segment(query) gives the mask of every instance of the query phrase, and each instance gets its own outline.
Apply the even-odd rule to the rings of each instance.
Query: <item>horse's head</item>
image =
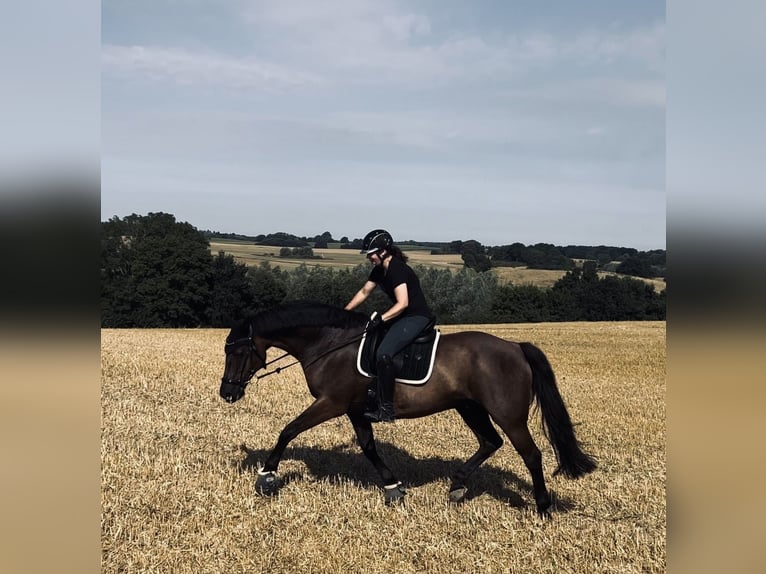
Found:
[[[252,325],[248,325],[233,328],[226,339],[225,350],[225,368],[219,392],[220,396],[229,403],[235,402],[244,396],[246,387],[254,375],[265,363],[265,351],[261,353],[257,351],[252,329]]]

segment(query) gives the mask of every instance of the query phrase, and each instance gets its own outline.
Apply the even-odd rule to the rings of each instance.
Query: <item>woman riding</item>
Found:
[[[363,303],[376,288],[380,286],[393,303],[383,314],[373,313],[367,330],[377,329],[385,325],[388,329],[376,353],[378,410],[365,413],[365,417],[374,422],[394,422],[393,394],[396,374],[393,358],[416,338],[434,318],[423,293],[418,277],[407,263],[407,258],[394,243],[390,233],[377,228],[366,235],[360,253],[365,254],[374,267],[367,281],[345,306],[346,310],[351,310]]]

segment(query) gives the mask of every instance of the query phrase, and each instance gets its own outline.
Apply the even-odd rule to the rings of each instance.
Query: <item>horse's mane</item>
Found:
[[[251,325],[253,333],[265,336],[282,331],[300,327],[321,327],[352,328],[364,326],[368,318],[364,314],[325,304],[308,301],[294,301],[271,308],[246,319],[233,328],[228,338],[232,340],[248,335]]]

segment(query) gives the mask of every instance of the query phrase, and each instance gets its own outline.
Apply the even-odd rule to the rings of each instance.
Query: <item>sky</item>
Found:
[[[487,246],[508,244],[605,245],[664,250],[666,241],[665,148],[665,2],[650,0],[515,1],[267,0],[103,0],[101,8],[101,218],[164,211],[201,229],[250,235],[285,232],[308,237],[328,231],[335,237],[359,238],[378,226],[390,230],[395,240],[446,241],[474,239]]]

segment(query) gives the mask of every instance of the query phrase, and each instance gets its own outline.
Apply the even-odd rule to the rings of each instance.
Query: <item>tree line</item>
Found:
[[[410,246],[430,249],[431,255],[448,254],[461,255],[464,265],[479,272],[486,272],[494,267],[523,266],[532,269],[571,270],[578,266],[577,260],[592,262],[598,270],[645,278],[666,278],[666,250],[639,251],[633,248],[606,246],[588,246],[576,245],[558,246],[546,243],[527,245],[518,242],[499,246],[485,246],[475,240],[425,243],[408,240],[396,242],[402,247]],[[266,245],[297,249],[326,248],[332,243],[343,249],[362,249],[362,238],[350,239],[346,236],[335,240],[329,231],[312,237],[300,237],[282,232],[265,235],[251,236],[205,231],[205,235],[210,239],[217,238],[247,240],[259,245]],[[295,252],[285,251],[286,256],[296,256]]]
[[[150,213],[145,216],[114,217],[101,224],[101,327],[228,327],[244,316],[287,301],[304,299],[343,306],[366,279],[371,269],[365,261],[351,270],[305,265],[286,271],[267,262],[250,268],[222,252],[211,255],[208,235],[166,213]],[[666,315],[665,292],[657,293],[650,284],[628,277],[598,277],[596,263],[590,260],[581,268],[573,267],[550,289],[528,285],[501,285],[494,274],[480,272],[467,265],[456,273],[443,269],[415,266],[424,291],[440,324],[623,320],[664,320]],[[359,310],[368,313],[385,308],[390,303],[377,289]]]

